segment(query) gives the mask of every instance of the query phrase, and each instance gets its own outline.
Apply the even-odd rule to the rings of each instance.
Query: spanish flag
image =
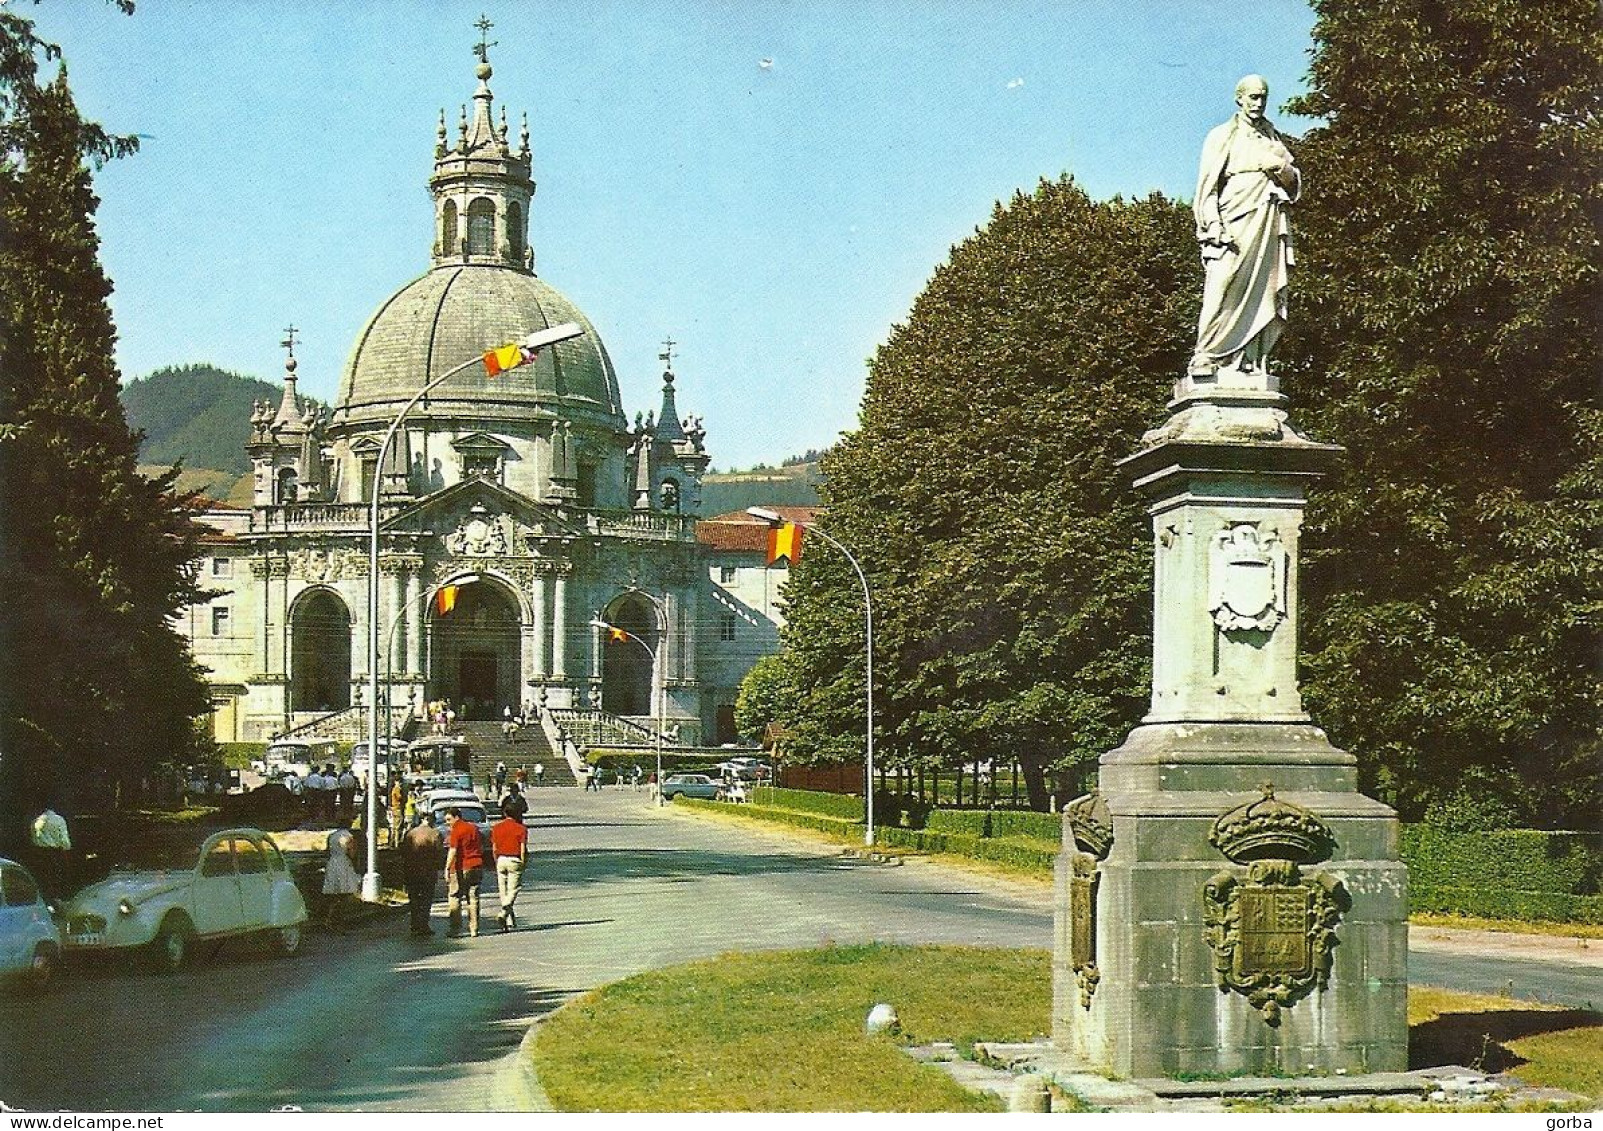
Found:
[[[456,585],[448,585],[439,589],[435,595],[435,604],[437,615],[443,616],[450,613],[454,609],[460,588]]]
[[[483,359],[487,375],[493,377],[504,371],[532,362],[538,355],[538,350],[531,350],[515,342],[484,352]]]
[[[625,642],[630,638],[630,634],[625,630],[615,627],[609,627],[608,632],[611,640],[617,642]]]
[[[770,528],[768,537],[767,564],[771,565],[781,558],[786,559],[788,565],[795,565],[801,557],[803,529],[793,522],[786,522]]]

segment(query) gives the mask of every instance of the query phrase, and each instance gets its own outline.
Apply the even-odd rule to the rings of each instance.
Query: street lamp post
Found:
[[[818,536],[837,549],[853,567],[863,591],[865,619],[866,756],[865,761],[865,845],[871,848],[874,844],[874,750],[873,711],[873,620],[870,592],[865,573],[854,555],[836,539],[815,525],[798,524],[810,533]],[[746,508],[746,513],[776,527],[785,521],[781,515],[769,509],[755,506]]]
[[[654,744],[656,765],[655,798],[657,806],[662,806],[662,750],[665,725],[665,679],[654,678],[656,703],[656,716],[657,724]],[[650,657],[654,673],[659,670],[658,652],[638,636],[609,623],[598,615],[589,622],[591,627],[606,630],[616,639],[633,641],[641,646]]]
[[[365,902],[377,902],[380,894],[377,866],[376,805],[379,722],[379,652],[378,597],[379,519],[383,477],[388,454],[397,432],[412,408],[428,394],[452,377],[483,361],[483,355],[476,355],[425,383],[402,408],[390,425],[380,446],[371,487],[370,538],[368,561],[368,588],[369,758],[365,822],[367,861],[361,896]],[[522,350],[535,352],[546,346],[580,336],[585,330],[579,325],[570,321],[527,336],[516,343]]]

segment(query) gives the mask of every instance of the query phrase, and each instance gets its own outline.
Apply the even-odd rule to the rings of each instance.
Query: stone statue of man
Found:
[[[1192,376],[1214,376],[1221,370],[1267,375],[1267,359],[1285,325],[1287,280],[1294,261],[1287,210],[1300,196],[1301,178],[1286,140],[1264,116],[1269,87],[1260,75],[1242,77],[1234,93],[1239,112],[1206,135],[1193,207],[1206,275],[1197,342],[1188,371]]]

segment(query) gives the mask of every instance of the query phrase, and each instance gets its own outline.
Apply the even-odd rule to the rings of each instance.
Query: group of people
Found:
[[[444,836],[436,827],[431,813],[402,837],[400,848],[408,900],[411,935],[425,937],[433,935],[429,917],[442,864],[447,881],[448,937],[477,937],[480,932],[480,890],[487,864],[493,863],[499,901],[498,925],[503,933],[516,928],[515,904],[527,860],[528,832],[522,820],[528,806],[514,783],[502,805],[502,816],[491,828],[487,846],[477,826],[454,807],[446,810]]]
[[[349,765],[337,774],[333,763],[325,765],[321,772],[314,766],[311,773],[299,782],[299,792],[311,818],[335,822],[349,823],[357,814],[357,798],[361,791],[361,783]]]
[[[644,785],[655,785],[655,775],[647,773],[636,763],[628,770],[608,770],[601,766],[590,767],[585,775],[584,790],[600,792],[606,775],[611,774],[614,785],[617,789],[631,788],[637,790]]]
[[[449,698],[428,701],[426,705],[426,717],[430,724],[435,735],[444,736],[455,726],[457,714]]]

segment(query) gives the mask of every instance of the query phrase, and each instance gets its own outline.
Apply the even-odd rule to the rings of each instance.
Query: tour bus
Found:
[[[338,744],[332,739],[277,738],[268,743],[261,764],[260,772],[271,781],[289,774],[304,780],[314,767],[320,770],[323,766],[338,762]]]
[[[378,741],[378,748],[381,754],[377,768],[377,779],[380,786],[387,786],[392,766],[400,764],[406,749],[406,743],[381,737]],[[360,782],[365,783],[368,771],[368,742],[364,740],[353,744],[351,755],[351,770]]]
[[[430,736],[413,741],[406,750],[409,767],[409,780],[422,780],[435,773],[464,772],[470,771],[471,747],[463,738],[449,736]]]

